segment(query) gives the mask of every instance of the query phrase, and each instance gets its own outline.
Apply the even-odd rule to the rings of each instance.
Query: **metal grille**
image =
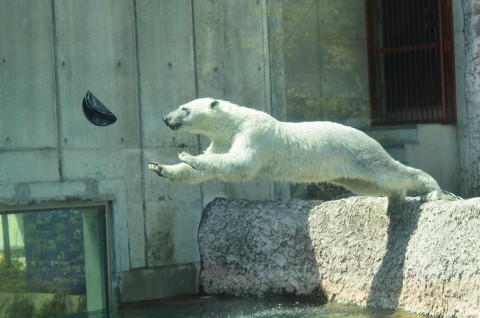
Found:
[[[365,0],[366,4],[367,30],[372,125],[423,123],[454,123],[456,119],[455,102],[455,84],[452,5],[451,0]]]

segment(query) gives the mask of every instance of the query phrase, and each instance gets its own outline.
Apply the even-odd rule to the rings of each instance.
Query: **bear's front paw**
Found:
[[[163,173],[164,170],[162,165],[156,162],[150,162],[148,166],[148,168],[159,175],[159,176],[164,177],[166,176]]]
[[[195,156],[193,156],[186,152],[180,152],[178,156],[181,161],[189,165],[194,169],[198,169],[196,167]]]

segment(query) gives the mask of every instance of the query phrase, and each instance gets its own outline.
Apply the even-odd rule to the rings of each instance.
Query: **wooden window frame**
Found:
[[[369,84],[372,125],[390,125],[428,123],[452,124],[456,122],[456,97],[452,2],[451,0],[365,0],[369,73]]]

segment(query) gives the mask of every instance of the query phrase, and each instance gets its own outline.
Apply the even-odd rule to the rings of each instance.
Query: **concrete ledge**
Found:
[[[199,230],[199,242],[202,265],[200,275],[200,288],[209,294],[261,295],[269,293],[326,296],[329,300],[368,306],[388,308],[399,307],[411,311],[446,317],[480,317],[480,198],[454,202],[440,202],[422,203],[413,199],[389,208],[386,198],[351,197],[347,199],[326,202],[314,201],[295,201],[255,202],[243,200],[215,200],[204,211]]]

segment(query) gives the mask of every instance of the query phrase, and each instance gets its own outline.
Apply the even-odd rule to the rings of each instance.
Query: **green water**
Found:
[[[282,299],[272,299],[266,300],[224,297],[202,297],[193,299],[164,302],[146,303],[135,304],[114,313],[88,313],[65,316],[71,318],[134,318],[175,317],[234,318],[245,318],[249,317],[258,318],[336,318],[342,317],[357,318],[421,318],[426,316],[414,314],[399,310],[386,310],[366,308],[357,306],[336,304],[319,305],[308,302],[299,302]]]

